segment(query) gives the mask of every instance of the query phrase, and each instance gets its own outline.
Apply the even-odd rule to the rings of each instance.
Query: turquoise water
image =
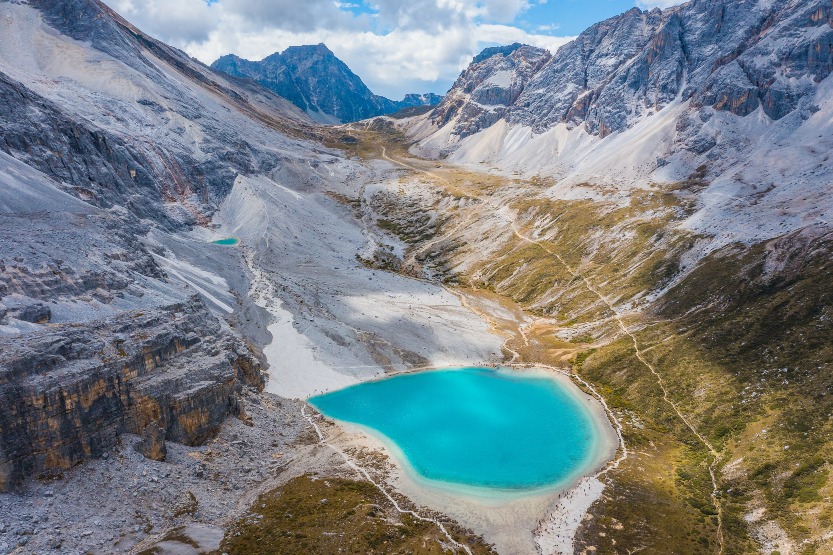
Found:
[[[482,368],[463,368],[406,374],[353,386],[309,399],[309,403],[328,417],[365,426],[380,433],[397,447],[411,468],[421,477],[446,483],[483,488],[522,490],[559,485],[588,470],[593,463],[601,435],[587,407],[563,383],[541,375],[518,374]]]
[[[227,238],[223,239],[212,241],[213,245],[214,244],[225,246],[234,246],[238,244],[239,243],[239,239],[235,238]]]

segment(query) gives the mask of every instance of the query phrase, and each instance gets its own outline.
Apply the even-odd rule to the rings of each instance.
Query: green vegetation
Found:
[[[801,234],[754,246],[734,245],[711,254],[692,268],[684,267],[681,257],[698,239],[675,226],[697,208],[698,192],[707,185],[708,168],[702,165],[683,182],[630,192],[629,202],[601,187],[585,185],[609,200],[555,200],[538,196],[551,183],[538,177],[528,182],[507,179],[502,183],[446,167],[430,170],[452,178],[453,188],[438,183],[434,197],[402,195],[375,209],[384,215],[384,229],[408,240],[418,261],[438,275],[454,275],[461,284],[505,297],[541,320],[509,343],[526,361],[560,365],[571,356],[574,371],[593,384],[619,416],[631,454],[619,469],[609,474],[604,497],[593,506],[577,537],[578,551],[594,548],[596,553],[715,553],[718,549],[718,509],[712,497],[711,453],[670,406],[650,369],[637,358],[631,339],[622,335],[613,313],[592,288],[620,310],[654,292],[671,287],[659,299],[618,315],[635,337],[645,358],[663,378],[670,400],[720,454],[716,472],[726,555],[757,552],[756,527],[772,520],[787,532],[801,554],[829,551],[829,533],[833,527],[833,472],[833,288],[833,239]],[[500,234],[477,244],[477,237],[465,234],[468,224],[490,216],[495,207],[484,199],[495,192],[514,210],[516,231],[536,244],[516,236],[508,223],[500,225]],[[443,209],[446,220],[435,221],[428,216],[461,191],[475,200],[451,211]],[[570,343],[557,334],[563,328],[572,330]],[[590,343],[595,350],[580,351]]]
[[[662,315],[674,319],[675,330],[681,337],[671,358],[683,362],[706,361],[732,380],[721,394],[712,418],[703,417],[708,429],[726,451],[726,462],[741,460],[738,472],[727,473],[725,488],[731,491],[729,498],[741,510],[759,506],[766,507],[768,518],[774,518],[794,537],[808,540],[802,550],[818,548],[817,538],[830,529],[833,515],[829,501],[833,487],[828,469],[833,455],[833,342],[833,291],[831,284],[833,241],[816,240],[807,245],[801,237],[788,237],[749,249],[729,248],[708,257],[697,271],[670,292],[659,309]],[[772,259],[782,262],[777,271],[771,265]],[[688,349],[678,349],[685,340]]]
[[[383,144],[389,154],[398,153],[402,155],[407,155],[408,141],[406,137],[396,129],[392,122],[384,118],[374,118],[367,123],[362,121],[353,128],[324,128],[320,130],[321,136],[318,137],[326,146],[343,150],[349,155],[356,156],[364,160],[380,158]]]
[[[447,545],[448,540],[434,523],[421,521],[406,514],[400,514],[376,487],[368,482],[334,478],[321,478],[308,474],[291,480],[279,490],[261,496],[253,507],[252,512],[232,526],[223,541],[219,552],[231,555],[277,555],[382,554],[444,555],[454,553]],[[489,546],[451,525],[446,524],[457,540],[466,543],[475,555],[484,555],[493,553]]]
[[[672,553],[713,553],[717,546],[716,510],[710,498],[712,488],[708,470],[709,454],[662,399],[662,392],[648,370],[634,355],[632,344],[629,339],[621,339],[598,349],[581,353],[574,359],[573,370],[592,382],[624,423],[624,433],[631,455],[609,481],[605,496],[590,509],[593,516],[581,529],[577,541],[580,547],[596,546],[598,553],[627,553],[627,549],[641,547],[641,553],[663,554]]]
[[[832,305],[830,244],[819,240],[810,247],[783,240],[749,249],[729,248],[712,255],[656,305],[658,321],[636,333],[646,357],[659,369],[678,406],[722,453],[719,477],[726,553],[750,553],[757,549],[744,516],[763,508],[766,520],[774,520],[794,538],[805,540],[800,553],[815,553],[824,544],[823,535],[830,530],[833,514],[829,500],[833,489],[829,471],[833,439],[833,378],[831,372],[833,325],[828,314]],[[647,369],[630,355],[628,342],[608,344],[586,359],[579,369],[586,378],[601,386],[612,404],[623,398],[629,407],[636,407],[645,426],[635,438],[631,427],[626,428],[626,436],[635,446],[647,440],[658,446],[658,438],[650,434],[657,424],[669,432],[683,447],[668,464],[676,466],[674,483],[684,501],[707,517],[712,509],[702,447],[666,411]],[[628,499],[615,504],[616,494],[592,511],[598,515],[616,515],[627,528]],[[766,271],[768,256],[789,262],[778,272]],[[614,479],[614,493],[627,477],[625,472]],[[660,526],[667,518],[643,526]]]

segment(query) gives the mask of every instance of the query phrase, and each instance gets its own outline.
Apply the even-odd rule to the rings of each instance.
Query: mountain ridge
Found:
[[[258,61],[252,61],[230,54],[221,57],[211,64],[211,68],[238,77],[251,79],[277,94],[289,100],[312,118],[323,123],[350,122],[392,113],[406,108],[438,104],[441,97],[432,93],[422,94],[409,93],[399,102],[372,93],[357,75],[322,42],[316,45],[292,46],[281,52],[276,52]]]
[[[775,121],[794,111],[812,88],[800,80],[807,75],[817,84],[833,72],[833,33],[824,26],[833,28],[833,8],[824,0],[807,1],[781,0],[765,3],[749,0],[728,4],[719,0],[695,0],[672,8],[641,11],[637,8],[595,24],[564,46],[532,75],[507,112],[507,123],[531,126],[539,134],[563,122],[569,129],[583,124],[588,133],[601,137],[627,129],[650,112],[657,112],[676,98],[691,100],[695,107],[709,107],[739,115],[749,115],[759,106]],[[518,44],[486,50],[474,59],[466,72],[497,53],[509,57],[519,49]],[[459,79],[450,92],[472,85]]]
[[[514,68],[535,63],[537,54],[520,49],[470,65],[434,111],[398,124],[415,143],[412,152],[429,157],[447,157],[453,163],[496,166],[525,175],[548,175],[558,182],[552,194],[566,194],[570,187],[586,182],[633,188],[649,183],[677,183],[701,172],[710,186],[702,200],[704,209],[684,224],[708,234],[713,226],[724,240],[756,241],[771,238],[780,228],[797,229],[805,223],[799,218],[781,214],[780,207],[798,195],[815,205],[814,216],[821,222],[830,221],[831,202],[825,192],[825,176],[833,172],[831,160],[818,161],[803,145],[812,144],[814,149],[833,148],[824,130],[831,109],[829,76],[833,70],[833,7],[825,0],[802,2],[794,0],[724,2],[720,0],[697,0],[664,10],[631,10],[590,27],[529,75],[512,69],[509,75],[519,87],[489,85],[489,94],[508,97],[512,102],[486,108],[471,97],[486,91],[483,86],[508,69],[497,61],[515,58]],[[733,211],[730,203],[753,196],[758,207],[741,210],[749,220],[747,226],[733,226],[722,216]]]
[[[8,355],[0,361],[0,396],[9,408],[0,423],[0,490],[16,489],[29,475],[55,473],[109,452],[123,433],[141,434],[152,423],[180,443],[196,445],[210,438],[227,418],[240,414],[244,388],[262,389],[265,380],[257,353],[220,316],[237,303],[220,280],[199,285],[164,244],[166,235],[208,223],[239,175],[268,170],[286,162],[289,145],[312,132],[312,122],[288,102],[249,84],[224,79],[187,55],[142,33],[101,2],[90,0],[36,0],[30,3],[0,2],[4,22],[9,22],[0,41],[0,155],[4,186],[0,192],[0,228],[5,240],[0,266],[0,330]],[[25,406],[41,407],[30,415]],[[160,239],[147,238],[153,229]]]
[[[139,31],[97,0],[0,1],[0,377],[0,552],[232,551],[228,539],[250,551],[328,552],[350,543],[355,552],[401,551],[400,535],[415,549],[447,550],[451,538],[477,553],[808,553],[831,548],[833,422],[833,228],[832,163],[833,80],[828,73],[831,9],[818,0],[698,0],[671,10],[632,10],[596,25],[555,55],[527,45],[488,48],[475,57],[442,103],[426,115],[419,108],[336,128],[317,124],[295,105],[251,80],[220,73]],[[568,491],[544,493],[530,510],[436,497],[399,481],[395,458],[356,442],[351,432],[310,412],[308,396],[403,371],[473,365],[547,369],[570,376],[597,399],[622,441],[616,457]],[[317,62],[302,51],[289,52],[306,73]],[[401,512],[428,515],[419,529]],[[352,482],[357,467],[373,482]]]

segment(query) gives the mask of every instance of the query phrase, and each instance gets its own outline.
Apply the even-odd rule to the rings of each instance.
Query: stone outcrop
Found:
[[[571,129],[582,125],[588,133],[602,137],[625,130],[660,111],[674,101],[689,101],[692,108],[705,112],[725,111],[743,118],[759,109],[773,120],[779,120],[811,102],[816,85],[833,72],[833,5],[827,0],[775,0],[767,3],[756,0],[696,0],[664,10],[643,11],[637,8],[591,26],[551,57],[528,47],[513,46],[489,49],[474,59],[430,117],[440,127],[453,121],[453,133],[460,139],[490,126],[501,118],[541,133],[561,123]],[[505,82],[506,70],[512,75],[511,86],[496,87],[493,82]]]
[[[174,226],[205,221],[205,214],[211,213],[217,201],[229,192],[237,173],[253,171],[255,162],[245,149],[228,157],[233,163],[225,167],[206,161],[200,161],[188,154],[165,153],[146,145],[137,144],[107,129],[89,128],[87,122],[78,121],[25,86],[0,72],[0,149],[11,154],[59,181],[72,186],[75,195],[97,206],[107,208],[116,205],[128,207],[135,214]],[[204,199],[205,203],[195,203],[195,211],[172,214],[165,210],[164,201]]]
[[[140,441],[136,445],[136,449],[145,457],[151,460],[160,461],[164,461],[167,455],[167,450],[165,442],[166,436],[166,429],[154,421],[147,425],[143,431]]]
[[[148,453],[159,455],[159,438],[190,445],[200,444],[214,435],[225,418],[238,413],[238,398],[244,385],[262,389],[264,382],[257,362],[243,345],[222,327],[197,296],[188,301],[144,312],[130,312],[90,326],[64,325],[12,338],[0,338],[0,405],[5,408],[0,413],[0,489],[9,489],[28,475],[61,471],[92,457],[99,457],[113,447],[120,433],[151,434],[154,440],[148,442]],[[164,434],[154,432],[153,427],[161,428]]]
[[[0,490],[12,488],[30,476],[56,473],[109,452],[124,432],[142,435],[147,456],[162,458],[165,441],[196,445],[214,436],[225,419],[240,412],[239,394],[244,387],[263,388],[262,370],[239,333],[212,313],[183,278],[165,272],[155,261],[169,253],[149,236],[153,229],[171,235],[208,222],[239,176],[279,170],[288,161],[288,128],[298,137],[310,132],[311,122],[286,101],[249,82],[228,78],[140,32],[98,0],[35,0],[27,3],[0,1],[0,18],[8,23],[0,37],[0,408]],[[24,50],[46,59],[59,59],[72,66],[28,64],[15,54]]]
[[[437,125],[442,126],[452,123],[454,134],[462,138],[477,132],[490,126],[505,116],[528,82],[540,68],[549,61],[551,56],[547,50],[518,44],[505,47],[488,48],[474,58],[472,64],[463,72],[447,95],[430,116]]]
[[[537,130],[544,130],[558,123],[574,126],[584,124],[590,133],[602,135],[626,129],[648,115],[662,109],[675,99],[691,100],[694,107],[710,107],[744,117],[760,107],[770,118],[777,120],[792,112],[813,90],[808,81],[819,82],[831,73],[833,28],[830,23],[830,3],[823,0],[808,2],[781,0],[765,3],[754,1],[700,0],[665,10],[641,11],[635,8],[622,15],[594,25],[560,50],[550,63],[537,74],[513,108],[509,121],[531,125]]]

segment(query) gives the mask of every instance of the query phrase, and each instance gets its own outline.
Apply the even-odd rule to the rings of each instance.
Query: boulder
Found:
[[[157,461],[164,461],[167,454],[166,443],[165,445],[166,430],[155,421],[147,425],[143,431],[141,439],[136,445],[136,449],[146,458]]]

